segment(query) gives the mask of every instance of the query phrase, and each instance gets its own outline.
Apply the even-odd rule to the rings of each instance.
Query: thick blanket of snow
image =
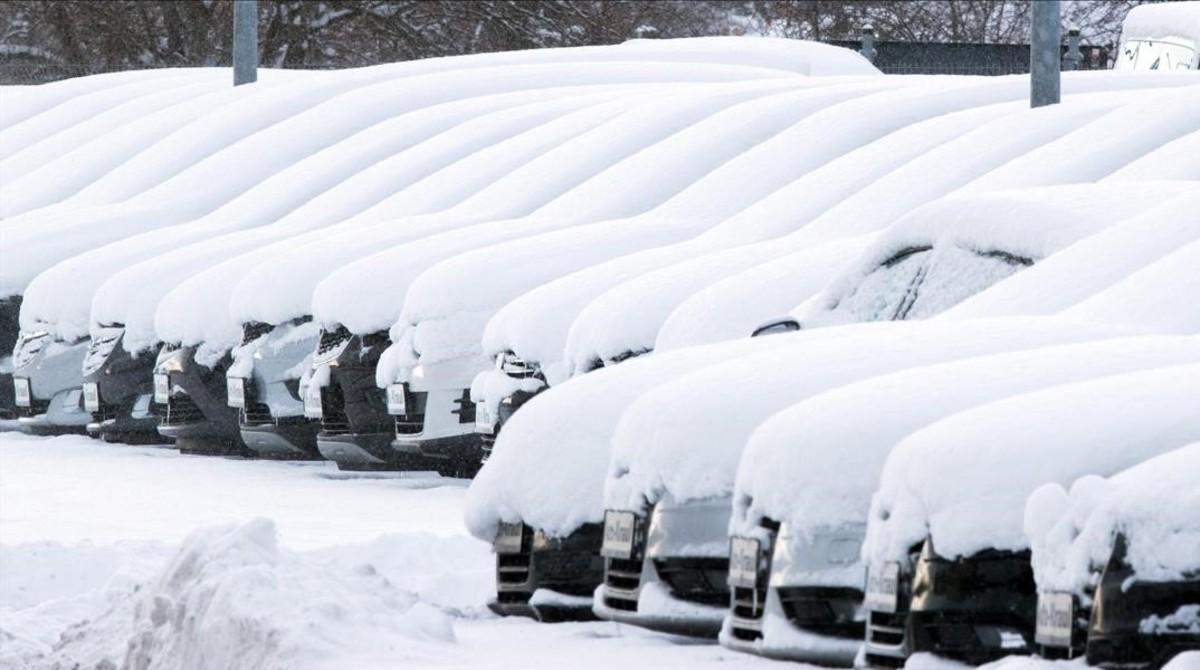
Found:
[[[870,503],[888,452],[908,434],[936,420],[983,403],[1045,387],[1164,366],[1200,362],[1200,338],[1171,336],[1155,337],[1142,336],[1024,350],[907,370],[840,387],[783,410],[762,423],[749,438],[738,469],[731,534],[751,533],[764,517],[788,524],[790,531],[801,535],[826,527],[866,523]]]
[[[125,123],[96,136],[83,137],[37,168],[15,176],[1,188],[5,196],[0,202],[0,217],[11,217],[40,207],[53,205],[73,196],[85,187],[183,127],[243,98],[254,96],[274,85],[300,80],[307,75],[302,71],[260,70],[259,79],[254,85],[230,87],[223,76],[220,85],[211,85],[208,92],[149,113],[140,113]],[[179,97],[179,89],[162,92],[161,96]],[[145,177],[164,179],[170,174],[158,174]],[[92,198],[99,198],[101,194],[93,191]],[[138,101],[139,108],[146,104]]]
[[[937,314],[1022,268],[998,261],[985,265],[978,255],[998,252],[1036,262],[1078,240],[1122,221],[1168,199],[1196,192],[1194,182],[1122,182],[1114,181],[994,192],[958,192],[910,212],[880,236],[867,251],[830,283],[801,317],[803,326],[818,326],[862,320],[889,318],[899,296],[903,296],[912,282],[920,281],[920,293],[905,318],[921,318]],[[892,259],[913,249],[924,250],[897,262]]]
[[[440,258],[523,233],[520,226],[489,221],[525,215],[639,151],[732,105],[794,88],[791,82],[753,82],[675,91],[625,99],[611,105],[584,110],[495,147],[492,155],[479,153],[362,213],[363,218],[410,212],[430,201],[448,208],[441,216],[441,228],[430,229],[425,235],[462,227],[463,233],[449,236]],[[269,301],[258,297],[252,304],[234,296],[234,311],[244,318],[275,321],[312,310],[312,289],[327,273],[358,258],[379,253],[366,262],[384,274],[371,279],[389,283],[397,301],[344,301],[343,283],[351,296],[361,295],[362,278],[349,266],[327,285],[336,296],[329,307],[337,312],[323,315],[332,322],[376,321],[375,331],[394,324],[407,284],[402,276],[409,273],[408,267],[387,261],[381,247],[394,246],[397,254],[406,254],[404,244],[423,236],[406,234],[402,229],[376,234],[377,225],[352,239],[336,241],[331,249],[313,248],[295,253],[296,273],[303,273],[301,284],[285,296],[273,295]],[[608,192],[560,218],[546,218],[530,223],[535,233],[542,227],[594,220],[632,194]],[[493,167],[512,155],[527,157],[507,170],[493,172]],[[467,225],[481,221],[478,241],[473,242]],[[258,280],[247,277],[239,294],[256,287]],[[268,265],[255,271],[255,276],[264,278]],[[491,175],[487,181],[478,179],[480,174]]]
[[[1090,474],[1070,483],[1069,491],[1062,483],[1048,484],[1034,491],[1025,507],[1024,529],[1032,551],[1032,563],[1039,590],[1087,593],[1099,578],[1097,567],[1107,564],[1117,534],[1124,534],[1127,544],[1126,559],[1140,581],[1164,581],[1179,579],[1200,569],[1200,488],[1195,485],[1200,479],[1200,442],[1147,460],[1107,479]]]
[[[1195,297],[1200,289],[1200,272],[1195,271],[1200,265],[1200,241],[1192,241],[1157,261],[1137,271],[1103,291],[1062,312],[1065,318],[1107,323],[1124,323],[1151,331],[1190,334],[1200,333],[1200,310],[1195,309]]]
[[[642,393],[669,378],[695,370],[700,366],[753,352],[768,352],[792,343],[789,337],[764,337],[641,357],[573,378],[533,398],[505,423],[496,440],[490,458],[473,480],[467,496],[465,515],[467,527],[476,537],[491,541],[498,523],[522,521],[555,536],[565,536],[583,524],[603,520],[603,489],[614,428],[626,406]],[[472,388],[472,398],[494,413],[503,393],[488,393],[492,376],[502,374],[494,371],[480,374]],[[829,339],[835,331],[827,329],[797,336],[810,343]],[[553,477],[534,475],[552,471]]]
[[[903,440],[890,452],[871,506],[864,556],[874,564],[890,561],[906,561],[909,547],[929,536],[938,555],[948,558],[967,556],[984,549],[1020,550],[1029,546],[1023,531],[1024,500],[1037,488],[1050,482],[1066,485],[1087,474],[1109,476],[1145,460],[1200,439],[1200,415],[1195,410],[1195,398],[1200,391],[1200,365],[1191,364],[1111,376],[1029,392],[960,412],[920,429]]]
[[[1124,279],[1131,274],[1200,237],[1200,192],[1177,197],[1057,251],[1033,266],[994,285],[944,312],[940,317],[948,319],[1019,314],[1049,314],[1070,306]]]
[[[73,98],[101,89],[144,80],[173,77],[199,71],[193,68],[163,68],[159,69],[137,69],[64,79],[39,85],[19,86],[5,86],[3,90],[8,94],[4,105],[0,105],[0,133],[34,116],[51,109]]]
[[[1109,175],[1106,179],[1121,180],[1179,179],[1195,180],[1200,172],[1200,131],[1195,131],[1169,142],[1133,161]]]
[[[956,323],[872,323],[849,326],[839,331],[841,336],[810,345],[794,335],[773,335],[779,338],[795,338],[795,345],[763,354],[747,355],[670,379],[640,396],[623,414],[614,434],[608,481],[605,486],[606,507],[640,510],[669,494],[676,502],[731,494],[739,458],[750,434],[762,421],[779,410],[836,386],[894,371],[1023,347],[1042,346],[1093,339],[1111,331],[1096,326],[1071,326],[1034,319],[1006,319]]]
[[[1122,39],[1133,39],[1179,37],[1187,38],[1200,44],[1200,2],[1190,1],[1135,6],[1128,12],[1122,26]]]
[[[160,339],[224,348],[240,329],[241,322],[231,315],[230,302],[235,292],[272,312],[247,320],[260,320],[297,310],[306,314],[319,263],[335,264],[346,247],[377,249],[394,238],[410,239],[439,231],[436,225],[421,226],[411,219],[374,224],[359,213],[394,190],[437,181],[445,186],[440,198],[428,197],[410,207],[410,213],[434,209],[521,165],[531,155],[562,140],[563,133],[572,133],[568,119],[601,119],[606,110],[622,110],[632,104],[637,92],[622,88],[606,91],[583,87],[543,90],[479,97],[422,110],[382,123],[412,132],[420,119],[443,126],[447,120],[467,120],[358,172],[284,216],[262,233],[277,230],[288,239],[272,243],[269,238],[254,241],[251,251],[219,263],[182,282],[160,304],[157,328]],[[361,133],[365,142],[372,143],[373,128]],[[240,315],[245,307],[239,299],[232,312]],[[328,225],[345,215],[355,215],[336,225]],[[290,277],[283,286],[273,278],[279,276]],[[338,151],[354,139],[335,145]],[[197,311],[197,301],[206,306]]]
[[[483,605],[494,592],[495,563],[489,545],[466,536],[461,524],[462,482],[427,476],[345,476],[328,464],[273,463],[181,456],[172,450],[100,444],[82,437],[34,438],[6,433],[0,436],[0,592],[0,665],[6,668],[117,667],[147,659],[150,669],[226,670],[238,667],[343,670],[401,666],[436,667],[608,668],[621,666],[692,667],[765,666],[769,663],[720,648],[603,622],[547,625],[520,618],[496,619]]]

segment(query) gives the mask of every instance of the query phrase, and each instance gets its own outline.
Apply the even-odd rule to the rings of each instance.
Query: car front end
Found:
[[[496,557],[496,598],[488,603],[489,609],[502,616],[524,616],[545,622],[592,620],[592,594],[603,579],[604,562],[599,554],[603,529],[600,524],[586,524],[564,537],[555,537],[520,522],[499,525],[493,547]]]
[[[795,533],[787,525],[765,520],[754,535],[731,537],[729,581],[732,596],[730,612],[720,637],[722,644],[730,648],[774,658],[800,661],[832,666],[848,666],[852,664],[861,645],[865,629],[862,586],[865,574],[858,556],[866,529],[862,525]]]
[[[389,343],[386,331],[363,335],[353,334],[342,325],[335,329],[321,331],[313,358],[310,384],[303,390],[305,416],[321,421],[317,439],[317,447],[323,458],[334,461],[341,470],[402,470],[407,463],[391,448],[395,425],[387,410],[387,393],[375,384],[375,368],[380,356]]]
[[[664,632],[713,638],[718,635],[730,602],[727,574],[729,565],[728,526],[731,513],[730,497],[717,497],[678,504],[667,498],[654,505],[646,517],[624,509],[606,511],[602,554],[605,558],[605,579],[594,600],[594,612],[601,618],[635,625]]]
[[[244,325],[242,344],[235,350],[234,359],[226,373],[226,395],[229,406],[238,412],[240,436],[247,447],[263,457],[281,459],[300,459],[321,458],[316,444],[319,423],[305,416],[303,397],[300,391],[300,379],[319,340],[319,328],[306,316],[275,326],[257,322]]]
[[[0,299],[0,420],[15,420],[17,416],[15,401],[15,389],[13,383],[13,353],[20,335],[19,318],[20,307],[22,298],[19,294]]]
[[[95,329],[82,365],[83,379],[82,387],[84,408],[90,415],[91,419],[87,426],[88,433],[106,441],[132,443],[161,443],[167,441],[157,432],[160,416],[153,401],[153,376],[155,353],[149,350],[132,354],[123,348],[124,326],[112,325]]]
[[[1112,552],[1095,590],[1087,634],[1086,659],[1088,664],[1108,668],[1160,668],[1176,655],[1186,651],[1200,650],[1200,570],[1171,581],[1150,581],[1139,579],[1127,560],[1127,543],[1124,535],[1118,535]]]
[[[210,367],[197,361],[195,357],[196,347],[168,343],[161,346],[154,368],[153,380],[154,398],[161,418],[158,430],[161,435],[174,439],[181,452],[200,454],[249,456],[253,454],[242,443],[238,426],[238,412],[227,405],[226,390],[226,371],[233,359],[227,354]]]
[[[476,407],[470,396],[471,381],[479,371],[478,357],[462,357],[449,360],[417,365],[409,372],[407,380],[391,384],[386,391],[386,410],[392,417],[393,438],[390,446],[400,456],[415,462],[423,462],[446,476],[472,477],[482,464],[482,446],[480,434],[476,432]]]
[[[476,403],[475,412],[476,429],[480,442],[480,462],[485,462],[490,455],[497,436],[503,426],[520,407],[546,388],[546,382],[539,365],[535,362],[525,360],[509,350],[496,355],[495,370],[484,374],[501,375],[510,383],[504,385],[515,387],[499,399],[494,412],[489,412],[487,403]],[[538,388],[530,390],[535,384]]]
[[[917,560],[923,546],[919,544],[910,548],[908,564],[895,561],[868,564],[863,606],[866,612],[866,630],[863,648],[863,657],[866,667],[886,669],[902,668],[913,651],[913,636],[910,630],[909,606],[913,590],[913,571],[911,567]]]
[[[69,343],[57,340],[47,331],[21,332],[13,351],[12,389],[18,425],[23,432],[38,435],[49,435],[84,432],[91,417],[83,406],[82,383],[82,364],[89,345],[88,338]]]

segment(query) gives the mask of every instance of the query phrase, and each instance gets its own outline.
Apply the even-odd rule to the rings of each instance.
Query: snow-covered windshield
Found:
[[[1001,251],[978,252],[951,245],[936,252],[929,246],[910,247],[902,250],[883,263],[866,277],[852,293],[839,303],[836,309],[856,321],[904,320],[929,317],[946,309],[1032,264],[1033,260]]]
[[[1195,42],[1190,39],[1179,37],[1158,39],[1126,39],[1121,45],[1113,69],[1126,71],[1139,70],[1156,70],[1169,71],[1194,69],[1197,51]]]

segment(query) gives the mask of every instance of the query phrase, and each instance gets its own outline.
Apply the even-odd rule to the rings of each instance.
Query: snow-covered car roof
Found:
[[[789,524],[793,532],[803,535],[810,530],[847,524],[865,524],[871,499],[889,451],[910,433],[938,419],[988,402],[1051,386],[1157,367],[1200,362],[1200,338],[1172,336],[1137,336],[996,354],[898,372],[839,387],[782,410],[762,423],[749,438],[739,464],[730,532],[737,534],[752,532],[764,517]]]
[[[1136,6],[1130,9],[1122,25],[1121,48],[1124,49],[1130,40],[1147,40],[1177,38],[1190,41],[1193,47],[1200,46],[1200,2],[1189,1],[1185,2],[1155,3]],[[1118,57],[1119,65],[1122,59]]]
[[[285,167],[227,202],[206,218],[133,236],[66,260],[38,276],[29,286],[21,317],[26,323],[43,323],[60,332],[66,340],[86,333],[93,293],[62,277],[93,277],[96,284],[121,269],[171,250],[181,250],[190,242],[204,241],[211,250],[228,243],[226,257],[234,252],[234,242],[270,239],[270,234],[293,233],[337,221],[339,214],[373,193],[368,189],[346,193],[337,207],[310,207],[299,203],[324,188],[362,173],[364,165],[391,157],[391,168],[408,168],[407,183],[439,168],[470,151],[471,145],[454,133],[456,128],[469,135],[464,122],[493,113],[521,100],[553,105],[554,89],[471,97],[399,113]],[[217,236],[279,219],[265,238],[240,236],[224,242]],[[388,171],[395,188],[406,183],[399,169]],[[512,127],[495,118],[500,129]]]
[[[1119,182],[1115,181],[990,192],[957,193],[916,209],[885,231],[867,251],[832,281],[800,318],[803,327],[817,327],[850,321],[924,318],[942,311],[1080,239],[1119,222],[1167,199],[1195,191],[1190,182]]]
[[[1106,289],[1060,313],[1063,318],[1089,322],[1122,324],[1152,332],[1166,332],[1186,334],[1200,333],[1200,311],[1195,308],[1195,297],[1200,289],[1200,272],[1195,271],[1200,265],[1200,241],[1192,241],[1151,264],[1140,269]]]
[[[540,153],[637,104],[646,92],[622,86],[545,89],[472,98],[415,112],[442,127],[444,117],[461,122],[362,169],[283,216],[272,226],[296,233],[276,243],[266,239],[254,245],[253,250],[221,262],[180,283],[160,304],[157,329],[162,340],[223,350],[236,343],[242,323],[250,321],[277,323],[308,313],[313,289],[324,268],[334,267],[354,249],[364,253],[387,246],[392,239],[416,239],[459,223],[444,217],[414,217],[420,212],[435,212],[505,174],[511,174]],[[411,192],[405,219],[373,222],[373,211],[385,200],[398,200],[401,194]],[[398,117],[384,123],[408,133],[415,119]],[[370,128],[359,134],[369,144],[376,132]],[[290,281],[280,284],[275,278],[286,275]],[[305,172],[303,162],[291,170]],[[337,144],[339,149],[355,139]]]
[[[1099,574],[1096,567],[1106,565],[1118,535],[1125,537],[1126,560],[1139,581],[1159,582],[1184,579],[1200,570],[1200,486],[1200,441],[1149,459],[1108,478],[1088,474],[1071,483],[1069,489],[1062,483],[1047,484],[1031,493],[1025,507],[1024,530],[1032,552],[1031,561],[1039,590],[1081,593],[1095,584]]]
[[[1015,81],[995,83],[967,79],[879,93],[850,100],[810,116],[768,142],[763,143],[691,185],[685,192],[645,215],[646,222],[703,221],[702,217],[733,214],[730,203],[742,208],[825,161],[916,120],[974,103],[990,103],[1016,94]],[[620,256],[635,235],[649,235],[663,228],[635,221],[619,225],[608,224],[499,245],[444,261],[419,278],[406,296],[404,312],[391,334],[399,342],[414,323],[419,330],[425,322],[450,318],[468,311],[479,312],[497,307],[546,281]],[[503,285],[490,277],[483,292],[476,273],[499,262],[515,265],[524,257],[538,262],[521,263],[525,276],[505,276]],[[685,239],[696,233],[682,228],[673,238],[652,237],[640,245],[644,248]],[[620,275],[596,269],[581,279],[585,295],[593,273],[601,283]],[[655,251],[624,262],[654,266],[662,260]],[[470,333],[465,333],[452,347],[456,352],[472,346]],[[418,348],[422,359],[439,360],[440,353]],[[758,191],[749,193],[749,184]]]
[[[773,413],[833,387],[900,370],[1024,347],[1043,346],[1095,339],[1113,331],[1109,328],[1088,324],[1067,324],[1039,318],[1011,318],[959,322],[869,323],[841,328],[842,337],[815,345],[796,345],[764,354],[747,355],[670,379],[640,396],[623,414],[613,436],[612,456],[604,499],[607,508],[641,510],[669,495],[676,503],[731,494],[742,449],[753,430]],[[789,333],[769,337],[790,338]]]
[[[929,537],[937,554],[951,559],[989,548],[1018,551],[1028,546],[1022,527],[1026,497],[1041,485],[1055,482],[1065,485],[1087,474],[1108,476],[1145,460],[1200,439],[1200,414],[1195,411],[1195,399],[1200,392],[1200,364],[1189,364],[1116,375],[1024,393],[959,412],[916,431],[899,443],[889,454],[871,507],[863,556],[873,563],[907,560],[909,548]]]
[[[963,319],[1014,314],[1036,315],[1049,314],[1066,308],[1124,279],[1134,271],[1153,263],[1181,246],[1200,238],[1200,222],[1194,214],[1200,210],[1200,191],[1180,196],[1070,245],[1031,267],[996,284],[944,312],[939,318]]]
[[[105,212],[97,223],[95,214],[62,216],[22,227],[30,231],[21,246],[33,252],[32,242],[53,239],[36,247],[35,264],[25,260],[0,275],[0,289],[16,293],[38,271],[77,252],[131,233],[127,226],[160,226],[184,221],[205,214],[235,194],[304,155],[397,113],[442,101],[514,89],[576,84],[580,81],[619,83],[685,81],[723,81],[770,78],[797,78],[786,69],[689,62],[685,59],[639,62],[620,57],[606,61],[598,51],[579,63],[549,54],[524,51],[524,58],[508,58],[518,64],[462,68],[463,63],[475,63],[474,56],[463,62],[435,59],[436,63],[417,66],[421,61],[326,73],[319,78],[284,88],[273,87],[269,96],[250,96],[234,107],[208,116],[175,132],[176,142],[161,142],[73,196],[73,202],[114,202],[141,192],[139,202]],[[193,187],[192,180],[205,179],[205,188]],[[405,76],[406,86],[394,85],[396,78]],[[150,203],[152,214],[140,208]],[[144,191],[149,174],[152,187]]]

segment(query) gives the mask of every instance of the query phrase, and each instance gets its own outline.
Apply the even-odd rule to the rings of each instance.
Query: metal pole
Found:
[[[258,52],[257,37],[257,13],[256,0],[235,0],[233,14],[233,69],[235,86],[255,82],[257,78]]]
[[[863,26],[862,30],[861,49],[861,54],[869,61],[873,63],[876,53],[874,42],[875,37],[872,25],[868,24]]]
[[[1065,69],[1070,70],[1078,70],[1083,59],[1083,55],[1079,48],[1080,38],[1080,32],[1079,28],[1073,27],[1068,30],[1068,35],[1067,42],[1068,46],[1065,59],[1067,65]]]
[[[1060,103],[1061,53],[1060,4],[1059,0],[1034,0],[1032,10],[1032,22],[1030,51],[1031,85],[1031,108]]]

